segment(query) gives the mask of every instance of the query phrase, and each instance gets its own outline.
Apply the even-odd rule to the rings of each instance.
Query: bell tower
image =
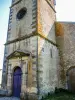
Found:
[[[2,83],[3,87],[8,89],[9,92],[8,93],[13,95],[12,89],[13,85],[13,69],[18,66],[21,68],[22,72],[22,76],[21,91],[20,95],[21,97],[25,97],[24,95],[28,94],[28,98],[30,98],[34,96],[36,99],[39,95],[39,99],[43,94],[50,92],[50,90],[54,91],[54,90],[57,85],[57,69],[56,58],[58,50],[57,51],[55,36],[55,22],[56,16],[55,18],[56,13],[54,5],[54,0],[12,0],[12,3],[10,8],[9,21],[8,25],[7,38],[5,46],[4,62],[3,67]],[[54,79],[54,80],[52,79],[53,77]],[[54,84],[51,83],[54,82]],[[28,99],[30,100],[32,99]],[[34,95],[35,94],[37,95]]]

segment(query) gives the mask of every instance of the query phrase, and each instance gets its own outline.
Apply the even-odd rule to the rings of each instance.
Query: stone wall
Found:
[[[39,91],[40,95],[43,95],[48,93],[49,92],[54,92],[56,86],[57,88],[58,86],[58,71],[57,73],[58,69],[58,51],[57,47],[51,44],[51,43],[44,39],[40,37],[38,37],[38,69],[39,83]]]
[[[49,40],[53,40],[51,41],[55,42],[55,38],[54,40],[55,36],[55,32],[54,34],[55,27],[54,29],[55,15],[55,11],[53,9],[55,8],[52,9],[51,7],[54,7],[50,4],[54,1],[52,0],[52,1],[46,0],[38,0],[37,5],[37,16],[38,20],[37,18],[38,24],[36,25],[38,25],[37,29],[38,27],[38,33],[42,36],[49,39]],[[51,30],[52,28],[52,32],[51,34]],[[50,2],[48,3],[47,1],[48,1]],[[51,5],[52,6],[50,6],[50,5]]]
[[[35,31],[36,31],[36,26],[34,29],[33,27],[33,23],[36,24],[36,19],[33,19],[33,12],[34,11],[34,15],[35,17],[36,13],[36,9],[35,12],[33,9],[35,9],[33,8],[37,5],[35,4],[37,3],[33,1],[35,0],[22,0],[21,2],[13,6],[11,6],[10,11],[9,20],[8,31],[8,35],[7,40],[9,41],[13,40],[17,38],[24,37],[22,36],[28,35]],[[25,15],[22,20],[17,19],[17,16],[16,16],[19,10],[25,7],[27,10],[27,11]],[[35,5],[35,6],[34,6],[34,3]]]
[[[6,56],[10,55],[10,54],[16,50],[21,50],[25,51],[23,50],[33,53],[31,54],[36,54],[37,44],[37,36],[33,36],[35,37],[31,37],[21,41],[17,41],[17,42],[6,45]]]
[[[56,33],[57,43],[60,53],[59,51],[60,57],[60,64],[59,62],[60,66],[59,64],[60,68],[60,71],[59,69],[60,75],[60,87],[65,88],[67,88],[67,71],[70,67],[75,66],[75,59],[74,61],[75,57],[75,45],[74,47],[75,41],[75,23],[69,22],[56,22]]]
[[[6,73],[7,84],[6,87],[8,90],[9,95],[12,94],[12,90],[13,84],[12,85],[13,81],[13,72],[15,67],[17,66],[21,67],[22,73],[22,77],[21,92],[21,97],[24,97],[26,93],[30,94],[34,95],[33,94],[37,95],[38,90],[37,89],[37,36],[33,36],[35,37],[32,37],[26,40],[26,39],[22,41],[20,41],[20,48],[18,49],[16,48],[18,47],[16,42],[15,50],[20,50],[24,52],[27,51],[28,51],[33,55],[29,56],[26,56],[21,58],[17,57],[12,57],[9,59],[8,60],[6,68],[7,68]],[[6,47],[11,47],[9,49],[9,53],[7,50],[7,56],[13,53],[14,51],[12,53],[11,43],[10,46],[9,45]],[[29,70],[29,66],[30,68],[32,70]],[[33,56],[32,58],[30,57]]]
[[[36,68],[36,64],[37,64],[36,58],[37,59],[37,36],[31,37],[31,38],[27,38],[27,39],[17,42],[11,44],[6,45],[6,52],[5,52],[5,55],[7,59],[8,56],[15,52],[14,51],[17,51],[20,50],[21,52],[30,52],[34,56],[34,59],[32,61],[33,64],[32,64],[33,76],[35,81],[33,83],[37,88],[36,81],[37,79],[36,78],[37,76],[36,76],[36,70],[37,68]],[[6,88],[6,81],[5,80],[7,80],[7,73],[8,73],[7,71],[8,71],[8,65],[10,65],[10,63],[8,62],[8,60],[6,60],[6,62],[4,64],[5,65],[5,69],[4,70],[6,71],[3,74],[5,76],[3,77],[3,83],[5,88]],[[15,59],[14,57],[13,60],[11,60],[13,64],[15,64],[17,61],[14,61],[14,60],[18,60],[19,61],[18,58]],[[16,65],[13,65],[15,67]],[[14,63],[13,62],[14,62]],[[9,64],[8,63],[9,63]],[[20,66],[20,65],[19,66]],[[6,69],[6,70],[5,69]]]

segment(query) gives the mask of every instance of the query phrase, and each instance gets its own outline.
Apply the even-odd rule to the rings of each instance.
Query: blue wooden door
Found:
[[[21,89],[21,75],[22,73],[20,68],[16,68],[14,71],[13,80],[13,96],[18,97],[20,97]]]

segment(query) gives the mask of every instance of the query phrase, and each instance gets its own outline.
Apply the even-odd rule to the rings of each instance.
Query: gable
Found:
[[[11,53],[11,54],[7,56],[7,59],[14,58],[14,57],[18,57],[29,56],[30,54],[30,52],[18,50],[15,51]]]

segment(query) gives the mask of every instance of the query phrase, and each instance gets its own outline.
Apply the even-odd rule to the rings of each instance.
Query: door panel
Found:
[[[73,68],[69,70],[68,73],[68,89],[73,92],[75,92],[75,68]]]
[[[21,70],[22,69],[18,68],[14,71],[13,82],[13,96],[18,97],[20,97],[21,89]]]

